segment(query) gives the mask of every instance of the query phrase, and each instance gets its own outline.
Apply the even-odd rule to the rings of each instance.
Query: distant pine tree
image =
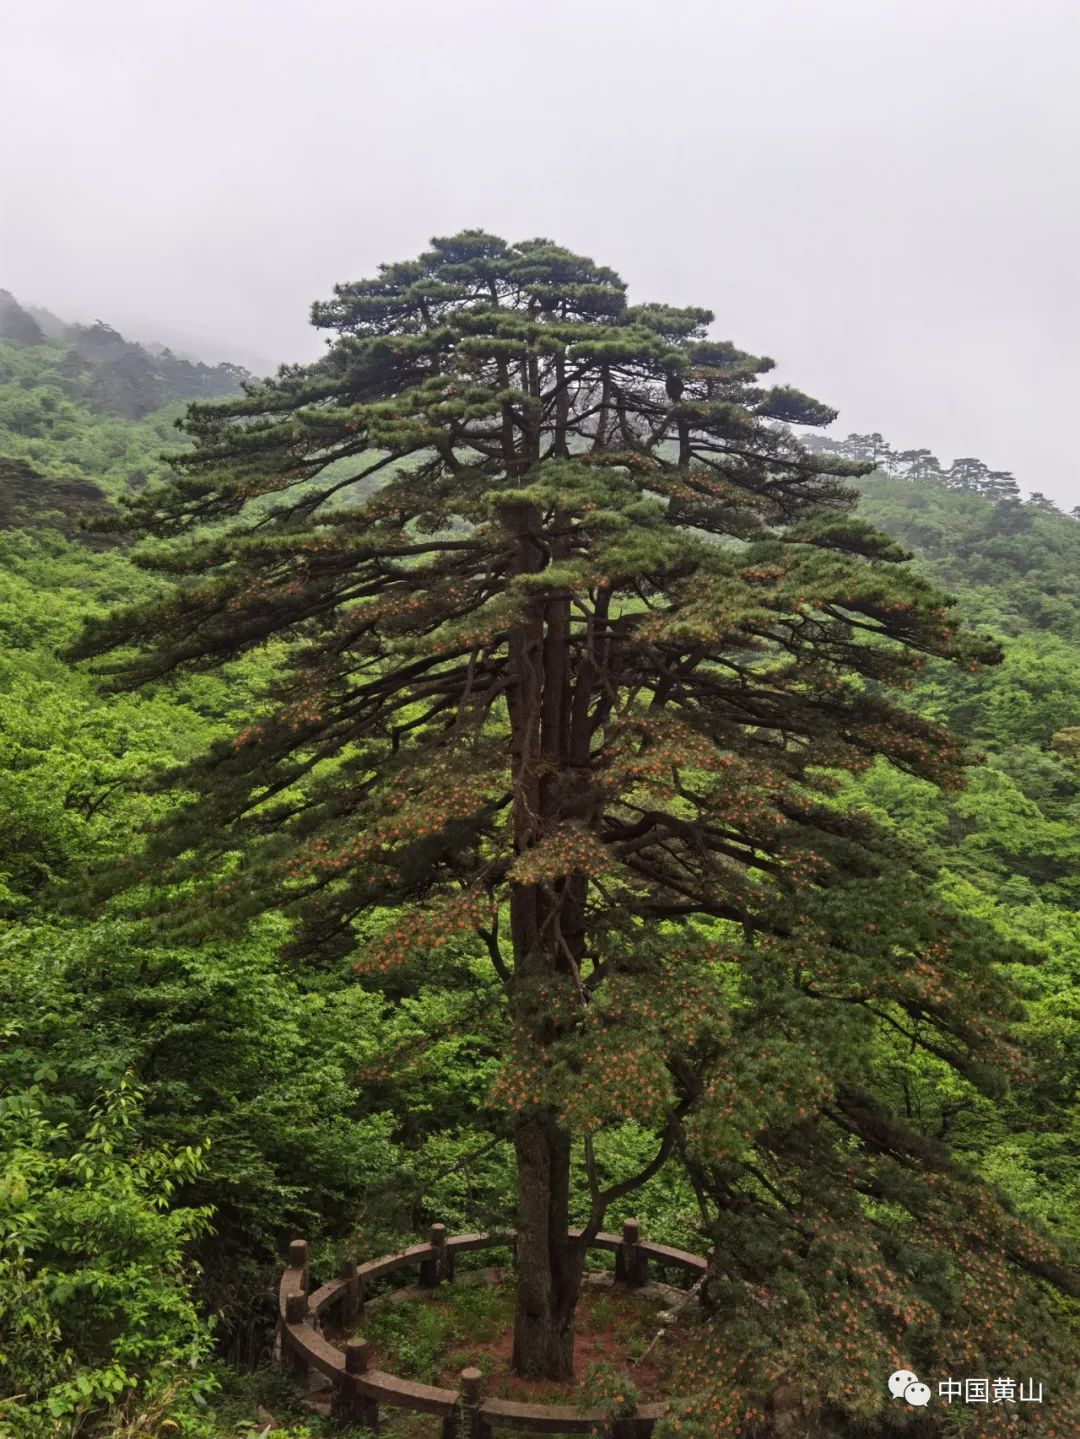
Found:
[[[1026,503],[1034,510],[1055,514],[1061,514],[1059,506],[1051,499],[1039,491],[1032,491]]]
[[[1013,503],[1020,501],[1020,489],[1012,473],[1003,471],[988,471],[982,485],[982,493],[996,504]]]
[[[888,474],[903,473],[907,478],[936,480],[949,488],[983,495],[998,504],[1013,504],[1021,502],[1020,489],[1012,473],[1004,471],[991,471],[984,462],[974,457],[957,458],[948,469],[943,469],[939,460],[927,449],[894,451],[879,433],[869,434],[849,434],[845,440],[839,441],[820,436],[807,437],[803,442],[810,451],[817,454],[831,454],[866,465]]]
[[[947,483],[950,488],[973,493],[985,493],[990,472],[985,463],[974,457],[959,457],[953,461],[945,477]]]

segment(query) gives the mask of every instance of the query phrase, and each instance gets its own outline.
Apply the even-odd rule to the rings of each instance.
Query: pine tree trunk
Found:
[[[574,1319],[583,1265],[583,1248],[568,1237],[571,1137],[551,1109],[531,1108],[521,1115],[515,1135],[517,1170],[517,1285],[513,1353],[514,1368],[522,1377],[564,1380],[573,1378]],[[537,599],[512,629],[509,643],[513,684],[508,696],[514,797],[513,814],[515,849],[523,854],[564,818],[567,793],[580,808],[583,790],[581,770],[567,773],[575,756],[574,713],[578,715],[577,747],[587,761],[587,713],[592,671],[584,678],[585,693],[572,691],[569,645],[569,604],[565,597]],[[561,1037],[563,1022],[552,1013],[548,987],[575,974],[582,950],[586,884],[583,876],[570,875],[548,887],[525,883],[510,885],[510,921],[514,964],[509,999],[515,1028],[533,1050],[544,1051]],[[534,573],[546,566],[548,553],[539,512],[532,504],[505,503],[501,512],[504,528],[515,549],[514,573]],[[553,559],[566,558],[565,543],[558,540],[552,547]]]
[[[522,1122],[515,1137],[518,1185],[517,1220],[517,1283],[512,1366],[521,1377],[566,1380],[573,1378],[574,1317],[581,1281],[582,1257],[579,1245],[568,1238],[569,1202],[570,1137],[550,1120],[532,1117]]]

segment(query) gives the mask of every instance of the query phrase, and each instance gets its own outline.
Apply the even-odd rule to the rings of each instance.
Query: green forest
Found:
[[[107,325],[69,326],[0,292],[0,1433],[6,1439],[318,1438],[356,1432],[275,1358],[279,1282],[291,1240],[306,1238],[317,1283],[429,1234],[516,1231],[491,1285],[371,1310],[368,1343],[406,1379],[435,1385],[477,1357],[492,1384],[505,1366],[528,1394],[604,1404],[615,1436],[640,1399],[671,1399],[655,1439],[862,1439],[1080,1431],[1080,522],[1013,475],[838,431],[830,406],[768,378],[774,362],[713,338],[709,310],[630,302],[619,274],[545,239],[516,244],[468,230],[313,304],[325,356],[263,380],[126,341]],[[707,1277],[676,1315],[632,1307],[589,1244],[634,1216],[648,1239],[708,1257]],[[1041,1384],[1042,1402],[944,1404],[937,1385],[948,1377]],[[438,1420],[383,1410],[381,1433],[399,1439],[439,1434]],[[925,1409],[889,1395],[894,1370],[933,1385]]]

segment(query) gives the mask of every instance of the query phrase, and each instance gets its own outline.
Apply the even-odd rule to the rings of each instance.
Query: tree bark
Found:
[[[515,1136],[517,1171],[517,1281],[513,1357],[515,1371],[527,1378],[572,1379],[574,1319],[583,1265],[583,1246],[568,1237],[571,1137],[553,1108],[531,1105],[520,1116]],[[571,719],[576,707],[581,730],[586,726],[588,695],[573,696],[568,599],[555,595],[538,597],[509,635],[513,683],[508,694],[513,774],[515,851],[524,853],[562,820],[571,758]],[[509,997],[515,1030],[530,1049],[542,1051],[561,1036],[560,1024],[552,1013],[549,985],[576,975],[583,946],[585,877],[571,874],[550,887],[524,882],[510,886],[510,918],[514,963]],[[544,538],[542,518],[534,506],[505,504],[500,518],[515,549],[515,573],[535,573],[568,553],[568,540]],[[571,788],[580,804],[584,773]],[[555,516],[555,536],[565,526]]]
[[[518,1190],[517,1219],[517,1281],[512,1366],[521,1377],[569,1380],[573,1377],[574,1318],[582,1276],[581,1246],[568,1237],[569,1211],[570,1135],[557,1126],[552,1115],[523,1118],[515,1136]]]

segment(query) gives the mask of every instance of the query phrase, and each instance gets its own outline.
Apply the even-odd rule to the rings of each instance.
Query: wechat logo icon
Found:
[[[916,1375],[912,1371],[900,1369],[896,1371],[889,1377],[888,1386],[893,1398],[903,1397],[913,1407],[922,1407],[929,1403],[931,1396],[931,1390],[929,1386],[919,1381]]]

